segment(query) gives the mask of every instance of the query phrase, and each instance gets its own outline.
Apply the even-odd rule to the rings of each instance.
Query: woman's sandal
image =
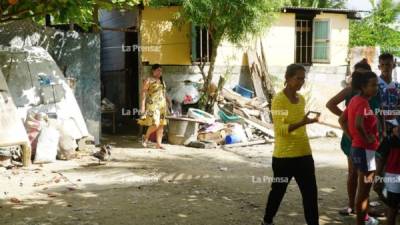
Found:
[[[155,148],[162,150],[166,150],[166,148],[165,147],[161,145],[157,145],[157,147]]]
[[[355,214],[355,213],[354,209],[350,208],[351,207],[346,207],[346,208],[339,210],[339,214],[345,216],[349,216],[353,214]]]
[[[145,137],[142,138],[142,143],[141,143],[144,148],[147,148],[148,144],[147,142],[149,142],[143,138]]]

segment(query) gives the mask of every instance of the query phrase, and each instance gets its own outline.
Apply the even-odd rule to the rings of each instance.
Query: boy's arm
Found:
[[[338,104],[339,104],[345,100],[346,96],[350,95],[352,90],[350,87],[346,87],[333,97],[326,103],[326,107],[334,114],[340,117],[343,112],[338,106]]]
[[[338,122],[339,120],[339,123],[342,129],[344,134],[351,139],[351,136],[348,128],[347,117],[347,110],[345,110],[340,116]]]

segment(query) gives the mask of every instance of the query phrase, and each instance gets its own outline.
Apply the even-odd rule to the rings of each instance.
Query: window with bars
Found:
[[[311,64],[312,62],[312,20],[306,19],[296,19],[296,63],[305,64]]]
[[[211,51],[212,43],[210,35],[207,29],[198,27],[196,26],[192,26],[192,49],[191,47],[192,62],[210,62],[211,55]]]

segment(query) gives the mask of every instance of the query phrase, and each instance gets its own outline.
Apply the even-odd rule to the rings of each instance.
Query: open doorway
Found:
[[[140,106],[139,101],[140,98],[139,93],[140,93],[139,88],[139,59],[138,38],[138,32],[125,32],[125,46],[131,46],[130,51],[125,51],[125,56],[126,82],[125,91],[126,89],[126,106],[134,112],[138,111]],[[130,119],[134,119],[139,116],[133,112],[131,117],[130,115]],[[134,27],[130,29],[131,31]]]
[[[102,100],[106,99],[114,105],[113,110],[106,110],[102,109],[102,133],[129,134],[134,134],[137,129],[135,120],[139,105],[139,56],[138,44],[137,19],[137,12],[121,12],[117,10],[110,11],[101,11],[100,22],[102,27],[101,36],[101,70],[102,92]]]

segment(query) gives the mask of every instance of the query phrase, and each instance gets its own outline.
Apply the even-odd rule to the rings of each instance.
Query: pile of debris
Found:
[[[212,148],[221,145],[226,148],[268,143],[274,142],[274,135],[271,112],[272,99],[275,94],[271,77],[267,69],[266,61],[262,50],[263,46],[261,42],[260,51],[249,50],[247,53],[251,83],[250,87],[245,87],[237,84],[233,89],[223,88],[218,93],[214,115],[208,113],[198,109],[190,108],[185,116],[180,116],[182,113],[173,113],[174,116],[168,117],[169,121],[168,130],[168,141],[172,144],[185,145],[190,147],[205,148]],[[324,136],[333,137],[338,135],[332,129],[320,124],[313,124],[308,134],[312,137],[320,137]],[[183,98],[175,100],[180,103],[183,103]]]
[[[253,91],[239,85],[232,90],[224,88],[219,94],[217,100],[218,110],[214,116],[198,109],[190,108],[187,114],[183,117],[175,113],[173,117],[169,117],[168,134],[168,139],[171,144],[183,144],[191,147],[210,148],[220,145],[224,145],[226,147],[243,146],[273,142],[274,136],[270,112],[272,98],[275,93],[273,87],[271,78],[268,72],[264,54],[249,50],[247,53],[252,83],[252,87]],[[262,42],[261,49],[263,49]]]
[[[225,147],[234,147],[268,143],[272,143],[274,139],[274,133],[272,128],[269,105],[268,101],[258,97],[250,98],[247,92],[243,92],[243,87],[238,86],[234,89],[238,92],[227,89],[223,89],[218,100],[218,111],[215,116],[198,109],[190,108],[186,116],[182,117],[175,117],[177,116],[168,117],[169,121],[168,130],[168,139],[171,144],[182,144],[190,147],[205,148],[212,148],[222,144]]]

